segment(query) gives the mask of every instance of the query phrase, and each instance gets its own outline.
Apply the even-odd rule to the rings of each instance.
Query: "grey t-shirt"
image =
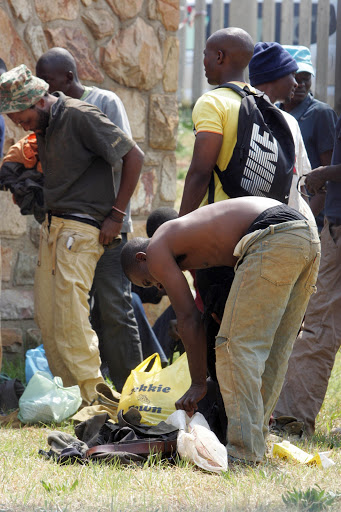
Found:
[[[121,100],[114,92],[97,88],[98,87],[85,87],[85,91],[81,99],[81,100],[96,106],[105,114],[106,114],[112,123],[113,123],[126,133],[128,137],[132,137],[129,121],[123,104]],[[121,232],[124,233],[133,232],[133,227],[131,217],[131,212],[130,201],[125,211],[126,215],[123,222]],[[121,178],[122,161],[118,161],[113,168],[113,177],[116,194],[119,189]]]
[[[44,196],[47,209],[63,213],[78,213],[90,215],[101,223],[110,212],[115,200],[115,193],[112,176],[112,167],[135,146],[134,141],[127,137],[123,131],[112,123],[97,107],[57,92],[58,101],[52,108],[50,112],[50,120],[45,136],[37,134],[38,150],[45,176],[44,189]]]

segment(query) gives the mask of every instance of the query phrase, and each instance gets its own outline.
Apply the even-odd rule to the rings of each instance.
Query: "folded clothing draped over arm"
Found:
[[[43,222],[45,215],[43,187],[44,183],[44,178],[37,151],[37,143],[35,134],[30,134],[19,141],[10,148],[4,159],[0,172],[0,190],[11,190],[15,202],[19,207],[22,215],[26,215],[33,214],[38,222]]]

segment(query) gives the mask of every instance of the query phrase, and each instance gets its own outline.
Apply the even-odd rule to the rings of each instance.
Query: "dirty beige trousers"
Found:
[[[282,390],[274,412],[274,416],[287,415],[294,416],[305,424],[304,429],[311,436],[315,430],[315,419],[321,408],[327,389],[329,379],[334,363],[336,354],[340,347],[341,341],[341,226],[331,226],[326,219],[321,235],[321,261],[317,283],[317,293],[310,299],[302,329],[295,343]]]
[[[262,460],[265,450],[265,437],[268,431],[269,418],[278,398],[284,379],[291,350],[301,324],[309,299],[315,288],[320,256],[320,245],[316,226],[310,225],[308,221],[290,221],[260,230],[245,236],[235,248],[235,256],[239,257],[236,267],[235,277],[227,300],[221,325],[216,341],[216,367],[218,380],[228,420],[227,450],[230,456],[254,462]]]
[[[89,319],[88,295],[91,288],[97,262],[103,252],[103,248],[99,243],[99,230],[92,226],[75,221],[52,217],[50,229],[46,220],[41,227],[41,238],[38,262],[35,278],[34,296],[35,300],[35,319],[42,332],[43,343],[50,368],[53,374],[62,378],[64,386],[79,385],[84,405],[90,404],[95,395],[94,386],[103,380],[100,370],[100,358],[96,333],[92,330]]]

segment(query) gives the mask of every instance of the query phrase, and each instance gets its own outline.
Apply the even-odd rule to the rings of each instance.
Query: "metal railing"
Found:
[[[203,92],[209,88],[204,76],[203,65],[203,52],[207,37],[221,27],[236,26],[243,28],[253,37],[254,41],[276,41],[282,44],[299,44],[310,48],[315,69],[315,78],[313,82],[313,91],[316,98],[329,103],[336,111],[341,112],[341,30],[337,31],[337,26],[341,28],[341,0],[180,0],[180,24],[178,32],[180,47],[178,100],[182,102],[193,104]]]

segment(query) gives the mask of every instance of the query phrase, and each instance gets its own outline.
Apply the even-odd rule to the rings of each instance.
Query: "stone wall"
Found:
[[[124,103],[131,125],[133,137],[146,154],[141,178],[132,201],[132,209],[135,232],[144,234],[145,218],[151,210],[160,205],[173,205],[176,192],[176,168],[175,153],[178,118],[176,95],[178,76],[178,59],[179,47],[176,33],[179,21],[179,0],[0,0],[0,56],[6,62],[8,69],[24,63],[34,71],[37,58],[50,47],[61,46],[72,52],[78,64],[79,76],[83,83],[112,90],[118,94]],[[39,244],[39,225],[32,216],[23,217],[14,203],[10,193],[0,191],[0,226],[2,269],[2,291],[0,301],[0,313],[2,320],[2,341],[5,355],[15,354],[36,345],[39,340],[39,334],[34,323],[33,284],[37,252]],[[5,150],[25,133],[5,116],[7,131]]]

